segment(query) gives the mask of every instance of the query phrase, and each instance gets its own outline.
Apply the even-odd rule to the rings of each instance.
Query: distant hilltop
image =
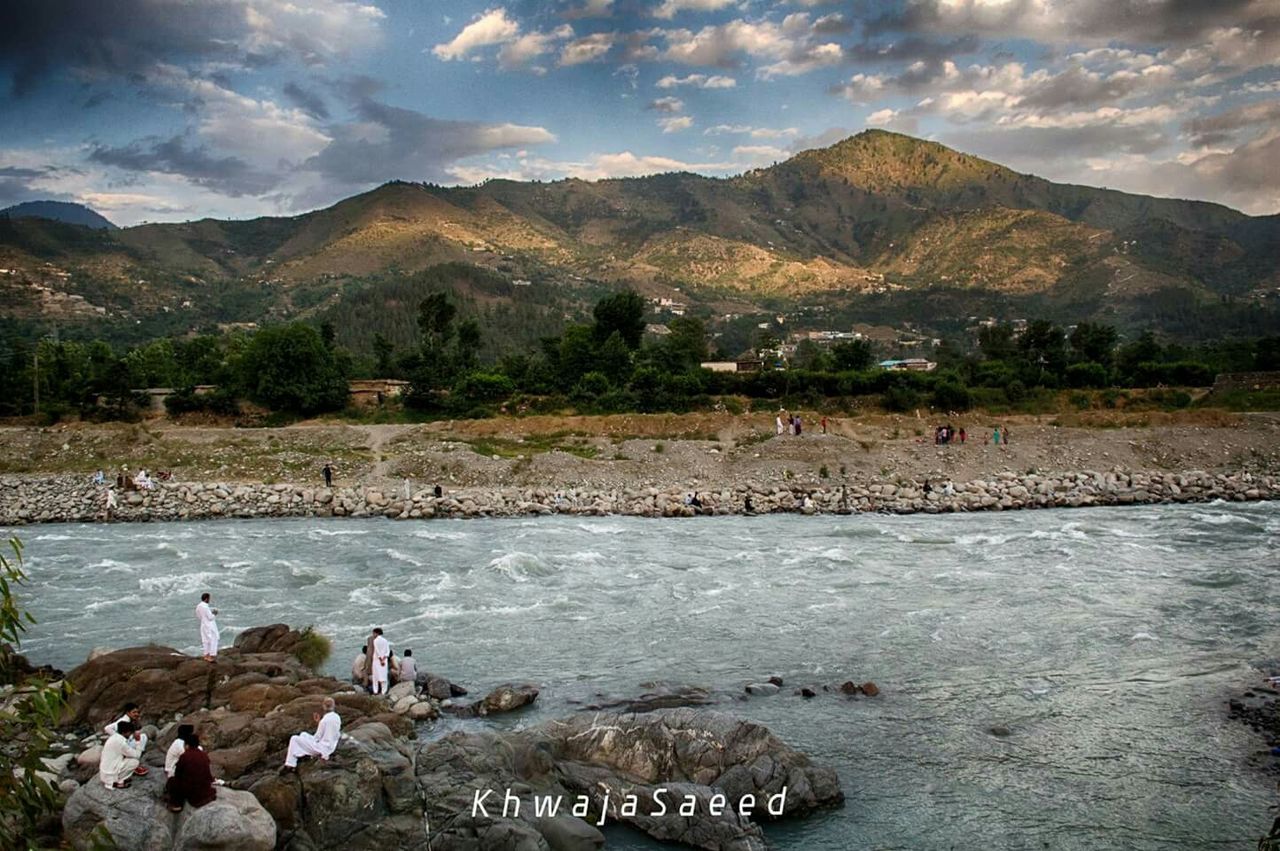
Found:
[[[69,224],[85,226],[93,229],[112,230],[118,229],[117,225],[89,207],[76,203],[47,200],[20,203],[0,210],[0,216],[11,218],[42,218]]]

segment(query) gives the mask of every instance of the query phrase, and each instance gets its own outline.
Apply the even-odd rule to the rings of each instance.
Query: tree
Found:
[[[673,370],[680,371],[698,368],[702,362],[707,361],[707,342],[705,325],[701,320],[691,317],[676,317],[667,325],[671,333],[665,339],[663,345],[671,359]]]
[[[1085,322],[1077,325],[1070,335],[1071,346],[1080,361],[1096,363],[1106,367],[1111,364],[1118,337],[1117,330],[1113,326]]]
[[[274,410],[307,415],[340,408],[346,403],[347,391],[346,377],[333,350],[329,349],[316,329],[303,323],[267,327],[255,334],[241,358],[239,366],[240,381],[246,396]]]
[[[619,333],[624,343],[632,350],[638,349],[645,330],[645,301],[640,295],[629,289],[601,299],[596,305],[593,312],[594,320],[593,335],[597,341],[603,343],[615,331]]]
[[[27,580],[22,565],[22,545],[15,537],[8,542],[12,557],[0,553],[0,643],[0,685],[7,687],[18,686],[29,689],[13,706],[11,711],[0,715],[0,740],[6,744],[0,751],[0,847],[7,849],[33,849],[53,845],[41,842],[40,831],[46,820],[55,813],[59,803],[59,791],[40,775],[49,769],[41,762],[56,734],[56,728],[71,693],[69,684],[51,685],[36,677],[28,676],[29,669],[18,655],[21,634],[36,620],[19,606],[13,592]]]
[[[596,353],[594,369],[605,376],[611,385],[618,387],[625,386],[630,377],[632,370],[632,354],[622,339],[621,334],[615,330],[608,338]]]
[[[984,326],[979,331],[978,337],[979,347],[984,357],[989,360],[1007,360],[1015,354],[1016,350],[1013,339],[1013,330],[1012,326],[1005,324],[990,326]]]
[[[596,348],[592,327],[576,323],[566,328],[559,341],[556,363],[561,387],[567,389],[572,388],[584,374],[592,370],[595,366]]]
[[[839,371],[860,371],[868,369],[875,364],[875,355],[870,341],[863,339],[857,339],[852,341],[843,341],[836,344],[832,347],[831,353],[835,368]]]
[[[380,333],[375,333],[372,345],[375,358],[375,371],[379,377],[390,377],[395,373],[394,360],[395,346]]]
[[[1060,375],[1066,364],[1066,343],[1063,331],[1048,320],[1040,319],[1031,322],[1016,343],[1018,350],[1032,367],[1032,374],[1038,382],[1043,382],[1045,372],[1055,375]]]

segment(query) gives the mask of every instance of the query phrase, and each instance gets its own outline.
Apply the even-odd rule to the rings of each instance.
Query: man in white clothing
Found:
[[[315,734],[303,733],[293,735],[290,739],[286,759],[282,771],[296,770],[297,760],[302,757],[317,756],[323,760],[327,760],[337,747],[341,736],[341,718],[335,710],[335,701],[330,697],[326,697],[323,702],[324,716],[317,713],[312,716],[318,725]]]
[[[186,749],[186,741],[194,732],[193,726],[189,724],[181,724],[178,729],[177,736],[166,753],[165,764],[165,774],[167,778],[172,778],[175,773],[177,763]]]
[[[136,737],[140,735],[136,732],[132,723],[122,719],[103,747],[99,768],[99,779],[108,788],[122,789],[127,787],[132,776],[139,766],[142,750]]]
[[[374,628],[374,655],[372,667],[372,691],[374,695],[385,694],[388,690],[388,666],[390,651],[390,645],[383,635],[382,628]]]
[[[128,723],[134,731],[134,740],[132,746],[136,748],[140,754],[145,750],[148,740],[146,734],[141,732],[140,709],[137,704],[131,702],[124,705],[122,716],[114,722],[107,724],[104,728],[104,733],[108,738],[117,733],[121,724]],[[145,774],[148,770],[144,767],[137,773]]]
[[[210,606],[211,595],[207,591],[201,595],[201,602],[197,605],[196,610],[202,646],[203,659],[207,662],[214,662],[218,651],[219,633],[215,618],[218,611]]]

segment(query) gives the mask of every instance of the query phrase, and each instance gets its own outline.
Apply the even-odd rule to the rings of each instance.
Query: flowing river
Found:
[[[533,711],[497,723],[528,723],[568,712],[595,694],[637,695],[648,682],[699,685],[732,693],[776,673],[788,683],[779,695],[725,702],[720,709],[767,723],[782,739],[837,769],[848,799],[844,808],[767,830],[777,847],[803,849],[1249,848],[1269,825],[1274,786],[1249,762],[1263,744],[1248,728],[1225,720],[1225,698],[1259,676],[1250,666],[1279,655],[1280,502],[925,516],[732,517],[679,520],[561,517],[473,521],[268,520],[165,524],[46,526],[21,529],[31,579],[22,600],[40,619],[23,644],[32,660],[70,669],[92,649],[159,642],[198,653],[194,606],[201,591],[212,591],[226,645],[242,628],[274,622],[313,626],[336,640],[328,672],[343,677],[370,627],[382,625],[397,652],[411,646],[419,665],[480,691],[507,680],[529,680],[544,689]],[[851,700],[829,693],[804,701],[794,686],[875,680],[882,696]],[[609,848],[657,847],[627,830],[613,829]]]

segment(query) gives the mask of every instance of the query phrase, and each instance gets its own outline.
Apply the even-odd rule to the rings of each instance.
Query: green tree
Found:
[[[645,330],[645,300],[638,294],[630,289],[602,298],[596,305],[593,312],[594,320],[593,337],[602,344],[612,333],[617,332],[630,350],[638,349]]]
[[[614,331],[596,351],[594,369],[606,376],[611,385],[618,387],[624,387],[632,374],[632,354],[619,332]]]
[[[992,326],[984,326],[979,330],[978,339],[979,347],[984,357],[988,360],[1008,360],[1016,354],[1013,327],[1004,323]]]
[[[1070,335],[1071,346],[1079,361],[1092,362],[1107,367],[1112,363],[1113,354],[1118,338],[1117,330],[1109,325],[1084,322],[1077,325]]]
[[[347,399],[347,380],[335,352],[326,346],[320,334],[311,326],[301,322],[264,328],[253,336],[239,362],[240,384],[249,398],[274,410],[307,415],[342,408]]]
[[[875,363],[875,355],[870,341],[863,339],[857,339],[852,341],[843,341],[836,344],[832,347],[831,353],[835,368],[840,371],[861,371],[871,368]]]
[[[65,682],[55,686],[36,678],[29,678],[17,655],[21,636],[36,619],[19,607],[14,591],[27,581],[22,565],[22,545],[15,537],[8,541],[12,556],[0,555],[0,643],[0,686],[29,688],[8,712],[0,715],[0,740],[5,744],[0,750],[0,847],[17,850],[50,847],[55,843],[41,841],[41,829],[59,806],[59,791],[39,775],[48,771],[39,758],[47,754],[71,691]]]
[[[596,346],[593,330],[590,326],[575,324],[566,328],[559,341],[556,363],[560,385],[566,389],[572,388],[584,374],[592,370],[595,366]]]
[[[395,345],[380,333],[375,333],[372,345],[375,359],[375,371],[378,377],[390,377],[395,374],[394,357]]]
[[[671,359],[671,367],[675,372],[698,368],[708,358],[706,331],[704,323],[699,319],[691,317],[676,317],[667,325],[671,333],[664,339],[663,346]]]

